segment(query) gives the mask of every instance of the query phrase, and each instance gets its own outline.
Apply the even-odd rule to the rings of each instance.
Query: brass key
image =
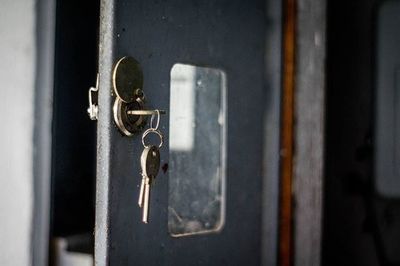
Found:
[[[142,178],[138,202],[139,206],[143,208],[143,213],[142,220],[144,223],[148,223],[149,212],[150,194],[150,187],[152,182],[157,175],[159,170],[160,164],[160,158],[159,147],[151,145],[144,148],[142,153],[141,158]]]

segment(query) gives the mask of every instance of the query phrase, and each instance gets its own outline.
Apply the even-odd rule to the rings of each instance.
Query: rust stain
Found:
[[[295,69],[295,28],[296,0],[284,0],[284,16],[283,39],[283,82],[282,105],[282,123],[281,127],[282,131],[281,146],[281,169],[280,192],[280,212],[279,235],[279,244],[278,257],[280,266],[291,266],[293,262],[293,242],[292,238],[293,234],[292,221],[292,185],[293,163],[293,145],[294,99],[295,77],[294,71]]]

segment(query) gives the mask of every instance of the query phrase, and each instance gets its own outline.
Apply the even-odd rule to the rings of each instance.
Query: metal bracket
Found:
[[[89,102],[89,106],[87,110],[87,112],[91,120],[97,120],[98,118],[98,106],[93,100],[94,96],[95,96],[97,100],[98,93],[99,75],[100,74],[97,74],[96,85],[96,87],[91,87],[89,90],[88,94]]]

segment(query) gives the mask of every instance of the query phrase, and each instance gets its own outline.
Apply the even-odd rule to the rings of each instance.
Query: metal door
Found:
[[[99,49],[99,98],[96,211],[95,250],[95,265],[259,265],[263,262],[270,265],[275,263],[276,245],[279,142],[279,110],[281,1],[214,1],[176,0],[166,1],[102,0],[101,7]],[[226,75],[226,106],[227,110],[226,147],[226,181],[225,222],[221,232],[183,237],[172,237],[168,232],[169,156],[168,140],[161,150],[161,170],[152,188],[150,221],[147,225],[141,222],[141,210],[137,204],[140,180],[140,156],[143,149],[140,134],[130,137],[123,136],[114,124],[113,118],[112,73],[115,63],[124,56],[132,56],[139,62],[143,72],[147,108],[167,110],[167,115],[161,118],[161,128],[165,138],[169,138],[170,73],[173,66],[178,63],[222,69]]]

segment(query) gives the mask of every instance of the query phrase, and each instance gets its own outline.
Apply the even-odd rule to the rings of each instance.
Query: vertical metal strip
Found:
[[[266,266],[277,266],[278,256],[279,198],[279,189],[280,159],[278,155],[280,152],[281,109],[282,67],[282,23],[282,1],[266,0],[266,34],[265,43],[266,47],[265,58],[265,64],[266,70],[265,74],[266,90],[266,100],[264,114],[264,146],[263,171],[264,175],[263,182],[263,211],[262,264]]]
[[[325,79],[325,58],[326,0],[297,0],[296,29],[296,65],[295,74],[296,78],[295,101],[295,114],[294,143],[293,188],[295,207],[293,211],[294,223],[293,229],[294,249],[294,265],[320,265],[321,261],[322,211],[323,181],[324,149]]]
[[[110,227],[110,184],[111,142],[112,119],[111,106],[111,97],[110,93],[111,85],[111,74],[113,62],[114,40],[114,0],[101,0],[100,9],[99,57],[99,95],[98,102],[99,110],[97,140],[97,168],[96,191],[95,252],[95,265],[100,266],[104,266],[109,264]]]
[[[41,266],[48,265],[50,214],[51,167],[52,149],[52,117],[53,111],[52,104],[53,100],[54,76],[54,60],[55,38],[56,5],[54,0],[38,0],[36,7],[36,69],[34,113],[34,126],[33,139],[34,147],[32,156],[33,160],[34,208],[33,212],[31,248],[32,256],[32,265],[37,266]]]
[[[283,84],[282,107],[282,128],[281,151],[281,171],[280,200],[279,249],[279,264],[283,266],[290,266],[292,263],[292,188],[293,162],[293,143],[294,101],[294,93],[295,79],[294,75],[295,67],[295,0],[284,0],[284,6],[283,51]]]

